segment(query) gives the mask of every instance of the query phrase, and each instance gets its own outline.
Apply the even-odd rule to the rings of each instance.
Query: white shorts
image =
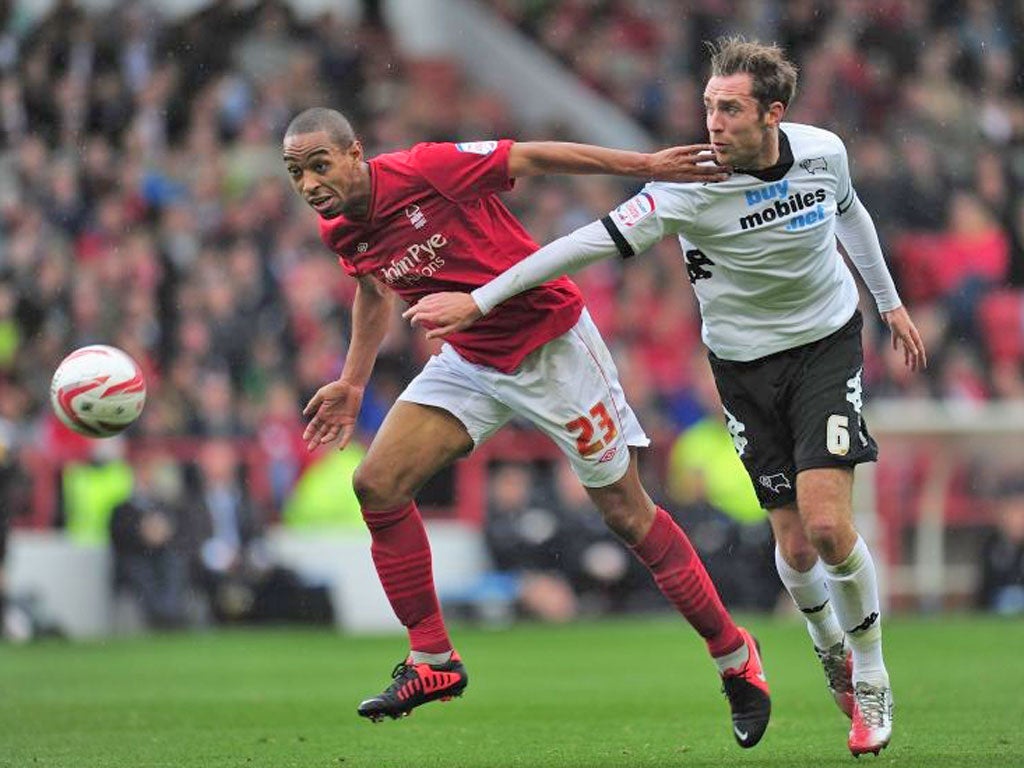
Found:
[[[624,396],[612,357],[586,309],[572,329],[529,354],[515,373],[508,374],[466,361],[447,343],[400,395],[400,400],[442,408],[461,420],[476,445],[480,445],[516,415],[524,417],[552,438],[567,456],[577,476],[586,487],[602,487],[618,481],[625,473],[630,461],[628,446],[648,446],[650,442]]]

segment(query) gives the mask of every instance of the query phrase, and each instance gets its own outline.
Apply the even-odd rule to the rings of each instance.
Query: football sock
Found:
[[[443,621],[433,581],[431,551],[421,516],[414,501],[395,509],[379,511],[363,509],[362,513],[372,537],[371,553],[381,584],[396,615],[409,632],[411,651],[432,654],[446,654],[453,649]]]
[[[656,511],[653,525],[643,541],[631,548],[635,554],[651,571],[659,589],[705,640],[713,657],[725,656],[744,645],[743,639],[725,608],[703,564],[686,535],[667,512],[659,507]]]
[[[821,560],[816,560],[814,565],[809,571],[801,572],[786,563],[777,545],[775,551],[775,561],[780,579],[806,620],[807,628],[815,647],[825,650],[840,642],[843,638],[843,631],[835,612],[826,580],[826,574]]]
[[[443,653],[428,653],[415,650],[411,652],[411,659],[413,664],[420,664],[437,665],[444,664],[451,660],[454,651],[450,651]]]
[[[740,670],[749,658],[749,650],[745,641],[740,647],[733,651],[722,656],[712,657],[721,675],[730,670]]]
[[[850,554],[843,562],[836,565],[823,564],[829,589],[834,601],[836,613],[845,633],[853,654],[853,682],[865,682],[878,686],[888,686],[888,677],[882,655],[882,643],[881,620],[876,573],[872,557],[863,539],[859,536]]]

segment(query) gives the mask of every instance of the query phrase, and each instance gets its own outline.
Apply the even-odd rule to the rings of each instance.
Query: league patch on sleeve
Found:
[[[655,209],[655,202],[653,197],[646,192],[642,192],[618,206],[613,213],[615,220],[620,224],[627,227],[633,227],[653,214]]]
[[[488,155],[495,151],[498,145],[498,141],[490,141],[464,142],[455,144],[457,151],[482,155]]]

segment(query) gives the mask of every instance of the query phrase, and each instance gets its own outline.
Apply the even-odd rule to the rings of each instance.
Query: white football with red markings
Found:
[[[109,437],[120,433],[137,419],[143,409],[146,398],[146,384],[141,369],[130,356],[118,348],[104,345],[90,345],[71,352],[60,364],[52,379],[50,393],[52,407],[60,420],[67,426],[78,433],[95,438]]]

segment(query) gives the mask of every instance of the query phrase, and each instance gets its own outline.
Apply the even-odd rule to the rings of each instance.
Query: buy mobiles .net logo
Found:
[[[747,206],[752,206],[771,201],[769,205],[739,218],[740,230],[753,229],[776,220],[791,217],[786,223],[785,228],[791,231],[805,227],[825,219],[828,214],[823,205],[827,198],[827,192],[823,187],[812,191],[790,193],[788,179],[744,192]]]

